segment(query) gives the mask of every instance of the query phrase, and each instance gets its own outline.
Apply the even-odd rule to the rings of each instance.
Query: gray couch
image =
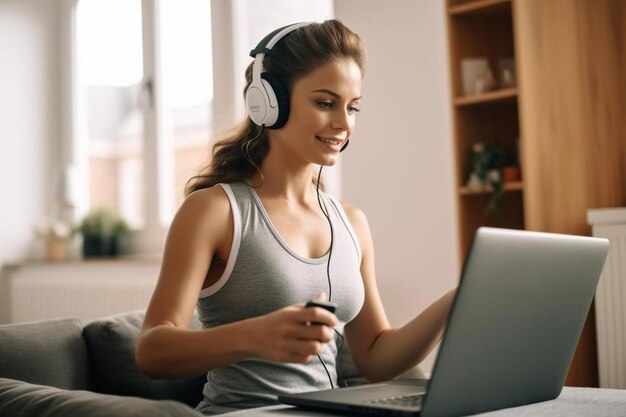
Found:
[[[196,416],[201,415],[193,410],[201,399],[205,376],[178,380],[155,380],[143,375],[135,365],[134,348],[144,316],[144,311],[136,311],[100,319],[84,326],[76,319],[61,319],[9,325],[0,325],[0,417],[21,417],[126,416]],[[351,385],[365,382],[358,374],[347,349],[342,349],[338,364],[338,372],[341,385]],[[406,373],[403,377],[422,377],[418,367]],[[191,328],[200,328],[199,322],[195,317],[191,324]]]
[[[135,365],[134,346],[144,316],[143,312],[132,312],[92,322],[83,327],[77,319],[64,319],[0,326],[0,417],[125,417],[140,416],[163,417],[200,417],[193,409],[200,399],[205,376],[179,380],[153,380],[143,375]],[[489,413],[494,416],[581,416],[626,417],[626,390],[575,388],[565,388],[563,393],[557,400]],[[344,350],[338,361],[338,372],[342,384],[363,382],[350,360],[348,350]],[[285,416],[285,406],[275,406],[256,410],[241,411],[237,416]],[[404,375],[406,377],[421,377],[418,367]],[[191,327],[199,327],[199,322],[193,321]]]
[[[178,417],[201,416],[192,409],[201,398],[205,376],[178,380],[153,380],[142,374],[136,366],[134,358],[134,346],[143,318],[143,312],[132,312],[92,322],[83,327],[77,319],[62,319],[0,326],[0,416],[16,417],[131,416],[174,416]]]

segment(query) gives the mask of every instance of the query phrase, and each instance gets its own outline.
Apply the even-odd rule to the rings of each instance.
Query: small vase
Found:
[[[520,181],[521,179],[521,171],[520,167],[516,166],[508,166],[503,168],[503,178],[504,182],[513,182]]]
[[[65,260],[66,256],[66,246],[65,241],[61,240],[53,239],[46,241],[46,260],[49,262],[60,262]]]
[[[483,181],[479,178],[478,174],[474,173],[472,173],[469,178],[466,184],[466,187],[473,190],[480,190],[484,189],[485,185]]]

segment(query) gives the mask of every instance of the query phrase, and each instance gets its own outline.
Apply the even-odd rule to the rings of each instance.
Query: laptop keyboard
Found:
[[[414,394],[382,398],[364,401],[367,403],[379,405],[390,405],[404,407],[410,407],[412,408],[421,405],[424,393],[417,393],[419,394]]]

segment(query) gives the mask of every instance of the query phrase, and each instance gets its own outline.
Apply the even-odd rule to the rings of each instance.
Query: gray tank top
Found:
[[[233,242],[224,273],[216,283],[202,290],[197,305],[199,316],[205,329],[265,314],[296,303],[303,303],[323,292],[330,293],[327,275],[328,252],[321,258],[311,259],[301,256],[290,249],[274,227],[254,189],[244,183],[220,184],[227,194],[233,214],[234,230]],[[204,414],[213,414],[245,408],[274,404],[278,394],[330,388],[329,378],[319,359],[315,357],[307,364],[277,363],[252,357],[229,366],[209,371],[203,393],[205,398],[196,408]],[[342,207],[336,200],[325,193],[321,193],[322,202],[326,207],[333,226],[334,238],[330,268],[332,291],[332,301],[338,304],[336,315],[342,324],[336,328],[343,334],[343,325],[353,319],[361,309],[364,299],[364,290],[360,270],[361,256],[359,244]],[[336,357],[343,341],[336,336],[334,341],[328,344],[321,356],[335,385],[337,380]]]

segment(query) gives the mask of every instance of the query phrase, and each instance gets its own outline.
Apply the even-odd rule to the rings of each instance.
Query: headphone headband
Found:
[[[263,65],[264,57],[270,53],[278,41],[293,31],[310,24],[309,22],[301,22],[282,27],[273,31],[262,39],[260,43],[249,53],[254,59],[252,71],[252,79],[245,95],[246,106],[249,116],[255,124],[276,129],[282,127],[287,120],[289,111],[289,100],[288,93],[278,78],[269,73],[265,72]]]
[[[250,53],[250,57],[255,57],[262,52],[265,55],[269,55],[272,49],[278,41],[291,32],[301,27],[307,26],[311,23],[307,22],[302,22],[285,26],[277,29],[273,31],[262,39],[259,43]]]

